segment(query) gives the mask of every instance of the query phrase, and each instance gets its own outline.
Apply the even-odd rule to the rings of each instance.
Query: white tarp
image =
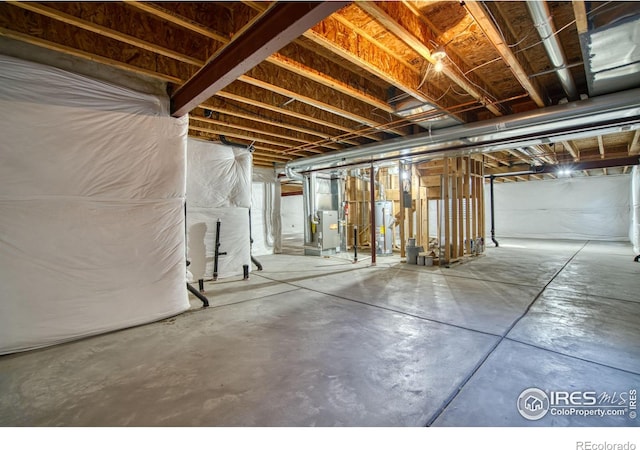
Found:
[[[504,237],[554,239],[576,239],[628,241],[630,217],[629,213],[630,203],[629,175],[562,178],[553,180],[535,181],[519,183],[494,183],[496,228],[496,238]],[[486,228],[488,234],[491,227],[490,218],[490,191],[487,186],[485,190]]]
[[[194,280],[213,278],[216,223],[220,219],[220,243],[219,252],[228,254],[218,256],[218,277],[222,278],[243,274],[243,264],[251,267],[250,254],[249,219],[249,209],[251,202],[252,156],[246,149],[232,147],[213,142],[189,138],[187,146],[187,200],[188,258],[191,262],[189,270]]]
[[[289,195],[281,198],[281,210],[282,230],[283,234],[290,235],[296,235],[303,239],[304,233],[304,212],[303,195]]]
[[[253,242],[252,251],[253,255],[263,255],[277,253],[281,253],[281,226],[280,209],[281,205],[280,196],[281,195],[280,184],[273,169],[261,168],[254,168],[253,176],[251,213],[252,233]]]
[[[186,118],[174,119],[167,115],[167,99],[142,94],[53,68],[0,55],[0,234],[0,354],[36,348],[169,317],[189,308],[185,284],[183,200],[185,185]]]
[[[634,249],[635,254],[640,254],[640,167],[637,165],[633,167],[631,175],[631,209],[630,214],[631,216],[629,237]]]

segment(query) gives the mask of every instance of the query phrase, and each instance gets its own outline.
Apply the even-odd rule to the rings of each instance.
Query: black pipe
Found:
[[[245,280],[249,279],[249,265],[245,265],[247,264],[243,265],[243,280]]]
[[[354,263],[357,263],[358,260],[357,255],[357,226],[354,226]]]
[[[249,208],[249,224],[250,244],[250,252],[251,254],[252,243],[253,245],[252,231],[251,212],[251,208]],[[258,271],[262,271],[264,269],[263,268],[260,262],[252,255],[251,256],[251,260],[253,264],[257,267]]]
[[[187,282],[186,284],[188,291],[192,293],[195,296],[202,301],[204,307],[209,307],[209,302],[207,298]],[[187,230],[187,206],[185,200],[184,207],[184,213],[185,235],[185,254],[186,252]],[[204,287],[202,279],[198,280],[200,290],[204,293]],[[192,263],[188,260],[186,260],[186,254],[185,257],[187,267]]]
[[[203,279],[199,279],[198,282],[199,287],[199,291],[204,294],[205,293],[204,286],[204,281]]]
[[[494,201],[494,182],[495,176],[491,174],[490,179],[490,199],[491,221],[491,238],[496,247],[499,247],[499,243],[495,238],[495,224]]]
[[[209,302],[207,298],[203,295],[196,289],[187,282],[186,285],[187,285],[187,289],[195,296],[202,301],[203,305],[203,307],[207,307],[209,306]]]
[[[251,256],[251,261],[252,261],[254,265],[256,265],[258,271],[262,271],[263,269],[263,267],[259,261],[253,256]]]
[[[215,282],[218,278],[218,264],[220,255],[225,255],[228,253],[219,251],[220,243],[220,234],[221,222],[219,218],[216,223],[216,233],[215,237],[214,256],[214,262],[213,279]]]

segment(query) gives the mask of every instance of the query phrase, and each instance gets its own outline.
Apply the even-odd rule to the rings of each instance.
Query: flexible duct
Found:
[[[562,86],[569,99],[573,100],[577,98],[577,90],[571,73],[567,66],[566,58],[563,50],[557,37],[556,32],[547,3],[543,0],[528,0],[527,5],[535,26],[542,41],[548,56],[554,68]]]
[[[567,103],[508,116],[401,137],[356,147],[346,151],[317,155],[288,162],[285,167],[288,175],[292,173],[309,172],[343,166],[374,162],[386,159],[410,158],[420,154],[438,157],[453,151],[492,151],[510,148],[557,142],[562,140],[591,137],[607,132],[636,129],[640,127],[640,88]]]

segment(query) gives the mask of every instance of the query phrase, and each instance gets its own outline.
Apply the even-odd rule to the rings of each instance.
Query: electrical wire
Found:
[[[452,64],[464,77],[467,81],[479,89],[486,94],[487,98],[489,98],[492,102],[497,102],[497,98],[495,97],[491,94],[485,89],[481,86],[476,83],[464,74],[464,73],[456,63],[451,59],[449,59]]]
[[[541,44],[546,40],[553,36],[555,36],[570,26],[576,23],[576,20],[573,20],[562,27],[546,38],[535,43],[531,45],[517,51],[513,54],[517,54],[534,47]]]

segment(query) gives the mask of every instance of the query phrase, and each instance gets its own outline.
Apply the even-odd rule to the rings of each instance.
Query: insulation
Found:
[[[629,174],[618,176],[569,178],[521,183],[502,183],[494,185],[495,197],[495,227],[498,240],[502,237],[552,239],[579,239],[619,241],[628,241],[630,217],[629,212],[630,203]],[[490,209],[489,189],[485,189],[485,199],[487,230],[490,229]]]
[[[243,274],[243,265],[250,265],[249,209],[251,202],[252,158],[248,150],[222,145],[218,143],[189,138],[187,148],[187,245],[188,249],[187,258],[191,263],[189,270],[194,279],[209,279],[213,277],[216,224],[220,219],[220,244],[219,251],[227,255],[219,255],[218,277],[223,278]]]
[[[168,99],[143,94],[50,67],[0,55],[0,260],[0,354],[31,349],[166,318],[190,308],[185,287],[184,234],[185,152],[187,128],[186,118],[174,119],[167,114]]]
[[[631,220],[630,232],[629,237],[636,254],[640,254],[640,167],[637,165],[633,167],[631,175],[631,206],[630,210]]]
[[[288,234],[297,235],[302,239],[304,235],[304,210],[303,195],[289,195],[281,198],[281,210],[282,230],[283,234]]]
[[[253,173],[251,214],[252,222],[252,236],[253,240],[252,253],[255,255],[261,255],[277,253],[281,253],[281,218],[280,214],[281,196],[281,191],[280,184],[273,169],[259,168],[255,168]]]

